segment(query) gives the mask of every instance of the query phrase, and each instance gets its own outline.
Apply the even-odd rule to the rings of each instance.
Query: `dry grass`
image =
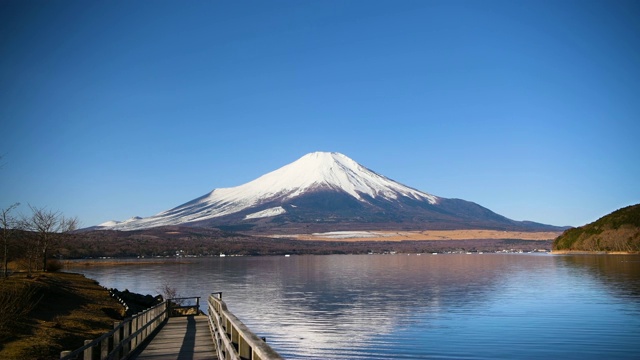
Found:
[[[512,239],[538,241],[555,239],[562,232],[525,232],[509,231],[487,230],[438,230],[416,231],[360,231],[352,233],[370,233],[371,236],[364,236],[364,234],[357,236],[349,237],[347,233],[344,237],[338,237],[324,233],[318,234],[299,234],[290,236],[300,240],[323,241],[347,241],[351,242],[370,241],[394,241],[447,240],[502,239]],[[273,236],[278,238],[278,235]]]
[[[61,351],[74,349],[82,346],[84,340],[93,339],[113,328],[114,321],[122,318],[122,306],[109,296],[109,292],[95,281],[78,274],[62,273],[41,273],[29,279],[23,274],[16,274],[7,279],[0,279],[0,291],[10,291],[17,288],[26,288],[33,289],[34,293],[32,300],[39,300],[23,318],[9,325],[9,329],[0,338],[0,359],[58,359]],[[27,302],[23,306],[31,306]]]

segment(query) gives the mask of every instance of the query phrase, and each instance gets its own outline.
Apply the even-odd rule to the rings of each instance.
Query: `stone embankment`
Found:
[[[148,294],[144,295],[131,292],[127,289],[120,291],[117,289],[109,289],[109,294],[124,306],[126,312],[126,316],[131,316],[160,303],[165,299],[160,295],[153,296]]]

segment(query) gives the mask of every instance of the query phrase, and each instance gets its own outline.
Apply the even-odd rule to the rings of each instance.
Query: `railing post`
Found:
[[[144,320],[143,316],[144,316],[143,312],[139,312],[138,315],[137,319],[138,319],[137,323],[137,327],[136,332],[138,333],[137,338],[137,345],[135,346],[139,346],[142,342],[143,340],[143,331],[140,331],[142,328],[144,324],[143,322]]]
[[[60,354],[60,359],[64,358],[64,357],[69,355],[73,352],[69,350],[65,350],[67,351],[62,351]]]
[[[93,358],[93,347],[88,347],[88,348],[84,350],[83,359],[86,360],[92,360]],[[91,340],[85,340],[84,343],[85,346],[90,344],[93,341]]]
[[[155,308],[150,311],[150,318],[149,316],[150,322],[150,327],[149,333],[151,333],[155,330],[156,318],[155,320],[157,313],[157,308]]]
[[[160,326],[162,319],[162,313],[163,305],[159,304],[154,308],[152,316],[153,321],[152,328],[152,333]]]
[[[122,338],[121,336],[122,328],[119,327],[121,323],[116,321],[115,323],[114,321],[114,329],[115,331],[113,335],[113,349],[115,349],[120,343]],[[114,354],[116,359],[120,359],[119,353],[120,355],[121,351],[122,350],[119,350]]]
[[[137,333],[138,327],[138,316],[136,315],[135,314],[131,324],[132,325],[131,330],[132,341],[131,348],[132,352],[137,347],[138,341],[138,337]]]
[[[125,340],[123,344],[122,355],[124,357],[129,354],[131,347],[131,339],[128,339],[131,333],[131,319],[127,320],[125,318],[125,324],[123,327],[123,340]]]
[[[240,336],[238,338],[238,353],[241,358],[243,358],[250,359],[251,357],[252,350],[249,344]]]
[[[165,300],[165,302],[163,306],[163,311],[164,313],[162,317],[162,321],[165,321],[168,317],[168,304]]]
[[[100,343],[100,360],[106,360],[108,356],[109,352],[109,338],[107,335]]]
[[[155,322],[154,327],[155,328],[159,327],[161,319],[160,315],[162,310],[162,307],[160,306],[158,306],[155,311],[156,312],[154,316],[154,318],[156,318]]]
[[[148,335],[148,333],[149,327],[147,326],[149,319],[149,311],[145,311],[143,314],[143,325],[144,329],[142,333],[142,341],[144,341]]]
[[[142,326],[142,312],[139,312],[136,317],[136,334],[137,332],[136,339],[136,348],[142,341],[142,335],[140,331],[140,330]]]

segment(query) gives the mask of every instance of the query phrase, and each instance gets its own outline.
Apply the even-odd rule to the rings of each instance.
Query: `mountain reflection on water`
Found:
[[[266,336],[270,344],[286,358],[295,359],[484,358],[635,358],[640,351],[640,290],[640,256],[572,256],[499,254],[447,255],[397,255],[352,255],[192,259],[185,263],[136,265],[87,268],[81,271],[100,282],[103,286],[155,294],[165,281],[176,288],[181,295],[206,297],[209,293],[221,291],[230,309],[259,336]]]

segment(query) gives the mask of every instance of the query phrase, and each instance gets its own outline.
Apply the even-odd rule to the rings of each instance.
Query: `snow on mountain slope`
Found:
[[[133,217],[128,219],[124,221],[117,221],[113,220],[102,223],[97,226],[102,227],[112,227],[118,225],[127,224],[132,222],[136,222],[142,219],[144,219],[143,218],[136,216]]]
[[[367,199],[384,199],[392,201],[404,197],[415,200],[436,204],[440,198],[406,186],[378,174],[360,165],[348,157],[340,153],[317,152],[306,155],[296,161],[264,175],[248,183],[236,187],[215,189],[208,194],[172,209],[147,218],[113,224],[101,224],[105,229],[132,230],[167,225],[177,225],[229,215],[279,199],[284,201],[317,190],[331,190],[344,192],[361,202],[367,202]],[[271,208],[248,215],[246,218],[254,218],[280,215],[286,211]]]
[[[279,206],[277,207],[267,209],[254,213],[245,216],[245,219],[256,219],[260,218],[276,216],[285,213],[286,211],[283,207]]]

